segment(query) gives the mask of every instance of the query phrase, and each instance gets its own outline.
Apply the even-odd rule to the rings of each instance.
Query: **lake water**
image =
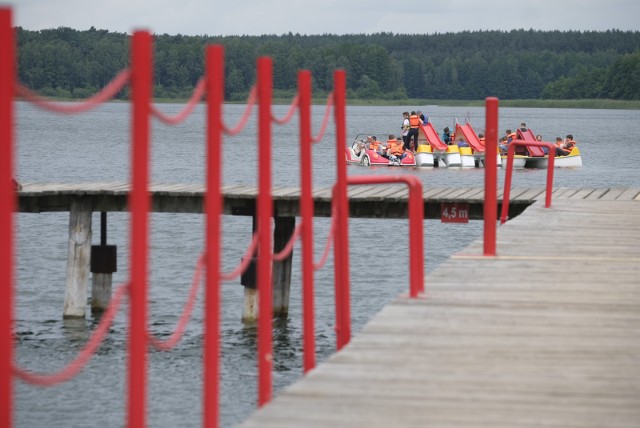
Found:
[[[97,322],[89,313],[87,320],[62,321],[68,236],[68,213],[17,214],[15,327],[17,363],[37,372],[56,372],[73,359],[86,342]],[[23,182],[129,181],[129,104],[109,103],[90,113],[68,117],[43,112],[26,103],[17,103],[17,178]],[[51,388],[40,388],[16,381],[14,418],[18,427],[83,427],[122,426],[125,421],[127,353],[127,304],[120,310],[105,342],[83,371],[71,381]],[[572,133],[580,145],[584,167],[575,169],[555,169],[555,186],[579,187],[638,186],[640,182],[638,143],[632,132],[640,122],[640,111],[501,108],[498,129],[517,128],[522,121],[549,140]],[[406,220],[351,219],[350,226],[352,320],[354,334],[391,299],[408,290],[407,257],[408,237]],[[161,337],[171,333],[186,301],[196,261],[203,248],[203,216],[174,213],[151,215],[150,332]],[[148,424],[153,427],[195,427],[201,425],[202,298],[180,344],[170,352],[150,351],[148,393]],[[238,280],[223,285],[221,410],[222,426],[233,426],[247,417],[257,407],[256,328],[241,323],[243,289]],[[172,127],[154,122],[152,133],[152,181],[167,183],[203,183],[204,171],[204,107],[200,105],[186,123]],[[300,247],[295,245],[289,318],[274,322],[274,393],[302,376]],[[459,251],[481,235],[482,222],[456,225],[425,221],[425,267],[427,274],[451,254]],[[223,183],[256,184],[257,158],[255,121],[238,137],[226,137],[223,149]],[[332,259],[315,276],[317,360],[321,361],[335,351],[333,279]],[[350,166],[348,174],[415,174],[425,186],[482,186],[484,169],[446,169],[366,168]],[[298,150],[298,126],[295,119],[289,125],[274,125],[274,186],[299,185]],[[347,111],[348,136],[363,132],[382,136],[399,131],[402,111],[413,107],[349,107]],[[223,230],[224,270],[229,272],[238,262],[250,240],[251,218],[226,216]],[[484,108],[418,106],[429,116],[438,130],[468,118],[477,132],[484,132]],[[110,213],[109,218],[109,243],[118,245],[118,272],[114,274],[114,286],[128,278],[128,213]],[[331,124],[324,139],[314,147],[314,186],[329,186],[335,181],[334,131]],[[546,170],[515,170],[515,186],[544,186]],[[323,251],[330,220],[319,218],[315,222],[317,259]],[[227,105],[224,116],[229,127],[235,124],[246,106]],[[325,109],[316,105],[313,110],[314,130],[319,129]],[[94,214],[94,243],[98,243],[99,214]],[[178,112],[181,105],[159,105],[164,112]],[[288,110],[288,106],[276,106],[273,113],[282,118]],[[505,176],[499,171],[500,186]]]

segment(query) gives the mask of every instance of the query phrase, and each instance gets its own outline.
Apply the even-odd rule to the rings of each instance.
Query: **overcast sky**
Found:
[[[449,0],[406,2],[384,0],[61,0],[0,0],[14,8],[13,23],[31,31],[64,26],[84,31],[91,27],[129,33],[137,29],[147,29],[154,33],[197,35],[248,35],[297,33],[304,34],[341,34],[388,32],[407,34],[426,34],[480,30],[534,29],[539,30],[640,30],[640,4],[639,0]]]

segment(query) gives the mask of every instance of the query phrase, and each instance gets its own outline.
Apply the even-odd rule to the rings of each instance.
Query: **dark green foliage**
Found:
[[[364,99],[482,99],[488,96],[510,99],[554,98],[559,99],[606,98],[629,100],[640,100],[640,32],[607,31],[599,32],[514,30],[509,32],[485,31],[424,35],[397,35],[390,33],[366,35],[307,35],[294,34],[255,36],[191,36],[162,34],[155,36],[155,96],[165,98],[187,98],[203,72],[204,45],[216,42],[225,46],[226,100],[244,100],[255,81],[256,59],[263,55],[272,56],[274,66],[274,94],[294,94],[296,89],[298,69],[312,70],[314,93],[326,93],[332,90],[334,69],[341,68],[347,71],[348,97]],[[65,28],[37,31],[30,31],[17,27],[19,78],[25,85],[44,94],[62,97],[86,97],[101,88],[129,63],[129,38],[126,34],[94,29],[81,31]],[[127,97],[126,89],[120,96]]]

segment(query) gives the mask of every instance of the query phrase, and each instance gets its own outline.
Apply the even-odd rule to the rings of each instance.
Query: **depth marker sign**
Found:
[[[441,223],[468,223],[469,219],[469,203],[441,203]]]

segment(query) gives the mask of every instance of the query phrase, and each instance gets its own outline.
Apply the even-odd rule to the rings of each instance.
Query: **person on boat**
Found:
[[[507,150],[508,152],[508,147],[509,143],[516,138],[516,133],[511,130],[512,129],[508,129],[505,131],[505,135],[500,141],[499,147],[501,152],[501,153],[506,154]]]
[[[555,156],[565,156],[569,154],[571,150],[566,150],[564,147],[564,142],[562,138],[560,137],[556,137],[555,146],[556,144],[555,151]]]
[[[564,148],[570,152],[576,145],[577,144],[572,134],[568,134],[566,137],[565,141]]]
[[[422,112],[423,111],[419,110],[417,112],[418,117],[422,120],[422,121],[425,125],[428,121],[428,120]]]
[[[457,141],[456,144],[458,147],[469,147],[469,144],[465,141],[463,136],[460,136]]]
[[[508,138],[506,135],[500,138],[498,146],[501,154],[506,154],[508,150]]]
[[[389,160],[394,164],[401,164],[402,160],[406,155],[404,147],[404,143],[396,139],[394,135],[390,133],[387,143],[387,152]]]
[[[543,142],[543,138],[541,134],[537,134],[536,137],[536,141],[541,142]],[[545,146],[541,147],[541,148],[545,155],[547,155],[549,150],[548,147]]]
[[[402,140],[405,147],[407,150],[409,147],[409,131],[411,127],[409,118],[410,116],[409,112],[403,112],[403,122],[401,127],[402,133]]]
[[[376,136],[368,136],[367,140],[368,144],[370,150],[372,150],[376,152],[380,152],[380,142],[378,141]]]
[[[556,156],[566,156],[570,154],[572,150],[576,145],[575,141],[572,134],[568,134],[564,141],[559,137],[556,138]]]
[[[441,137],[443,142],[448,145],[449,145],[451,140],[451,136],[449,127],[445,127],[443,131],[442,137]]]
[[[419,129],[423,122],[415,111],[412,111],[409,117],[410,127],[408,135],[409,148],[405,143],[405,149],[413,151],[417,150],[418,143]]]
[[[522,122],[520,125],[520,131],[524,133],[524,132],[528,131],[528,129],[525,122]]]

